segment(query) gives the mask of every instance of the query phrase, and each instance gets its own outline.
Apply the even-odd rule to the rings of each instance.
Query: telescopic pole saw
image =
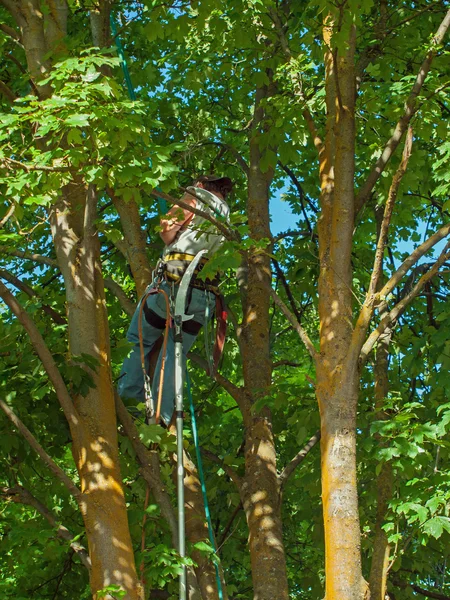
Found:
[[[174,317],[175,343],[175,398],[176,420],[177,444],[177,490],[178,512],[179,553],[181,558],[185,558],[185,518],[184,485],[183,444],[183,387],[184,379],[182,323],[190,319],[194,316],[185,314],[188,290],[195,270],[201,258],[207,251],[202,249],[195,257],[187,268],[181,280],[175,303]],[[184,565],[180,577],[180,592],[179,596],[180,600],[186,600],[187,585],[186,568]]]

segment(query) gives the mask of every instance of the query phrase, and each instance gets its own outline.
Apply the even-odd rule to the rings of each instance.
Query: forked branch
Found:
[[[0,280],[0,296],[20,322],[29,335],[32,344],[41,361],[54,388],[59,402],[63,410],[70,427],[72,430],[78,427],[80,420],[64,381],[50,351],[36,325],[16,299]]]
[[[434,264],[418,281],[411,291],[402,298],[381,320],[378,326],[369,336],[367,340],[364,344],[361,351],[360,358],[361,363],[364,364],[367,359],[368,355],[373,348],[376,342],[384,332],[404,311],[411,302],[415,299],[427,282],[431,280],[437,273],[439,269],[446,261],[450,259],[450,243],[449,241],[439,257]]]
[[[450,25],[450,9],[446,14],[431,42],[431,47],[428,51],[422,63],[406,103],[404,112],[397,123],[393,134],[386,144],[381,155],[376,162],[374,166],[360,190],[355,202],[355,214],[358,213],[367,201],[374,187],[399,144],[412,118],[417,110],[416,101],[420,93],[434,58],[437,52],[438,47],[442,42],[447,31]]]
[[[14,502],[30,506],[39,512],[56,531],[57,536],[64,540],[69,542],[70,546],[79,557],[84,566],[90,571],[91,566],[91,561],[87,551],[83,546],[73,539],[73,534],[64,526],[59,524],[55,516],[48,507],[40,501],[28,490],[22,486],[17,485],[12,488],[0,487],[0,495]]]
[[[310,439],[304,447],[300,451],[286,466],[280,474],[278,479],[279,481],[280,489],[282,489],[291,475],[297,467],[306,457],[312,449],[317,443],[320,439],[321,435],[320,431],[317,431]]]
[[[67,475],[53,460],[42,447],[33,435],[25,425],[9,407],[4,401],[0,399],[0,407],[6,415],[19,431],[33,449],[40,457],[54,475],[60,480],[79,503],[82,501],[82,493],[75,485],[71,479]]]

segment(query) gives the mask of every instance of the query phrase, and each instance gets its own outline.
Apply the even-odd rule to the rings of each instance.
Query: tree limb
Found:
[[[221,467],[237,487],[240,492],[242,483],[242,481],[240,477],[232,467],[224,463],[222,459],[212,452],[204,448],[201,448],[201,453],[208,459]]]
[[[0,278],[4,279],[13,285],[18,289],[22,291],[31,297],[39,297],[35,290],[8,271],[0,269]],[[59,325],[63,325],[67,323],[66,318],[62,316],[50,306],[46,304],[42,304],[42,308],[53,320],[53,321]]]
[[[89,570],[91,569],[91,561],[85,548],[76,541],[73,541],[74,536],[67,528],[57,522],[57,520],[53,513],[41,502],[36,498],[23,486],[18,485],[12,488],[0,487],[0,494],[5,497],[14,502],[31,506],[39,512],[56,531],[57,536],[69,542],[70,546],[79,557],[84,566]]]
[[[321,435],[320,430],[313,435],[307,443],[293,459],[286,466],[280,474],[278,478],[280,489],[284,487],[288,479],[297,467],[305,459],[308,454],[317,443],[320,439]]]
[[[0,91],[10,104],[13,104],[16,99],[16,96],[9,86],[4,83],[4,82],[0,80]]]
[[[52,267],[58,267],[57,261],[48,257],[33,253],[31,253],[13,249],[8,246],[0,245],[0,252],[10,256],[14,256],[25,260],[29,260],[40,263],[45,264]]]
[[[315,362],[318,357],[318,354],[311,340],[306,332],[300,323],[288,308],[282,300],[271,286],[267,286],[266,289],[270,294],[274,302],[281,310],[287,319],[291,324],[297,333],[304,344],[309,353],[311,357]],[[264,279],[260,277],[260,281],[264,281]]]
[[[8,306],[20,322],[29,335],[31,343],[39,357],[55,390],[59,402],[63,410],[72,432],[80,426],[80,419],[77,411],[74,406],[64,381],[54,360],[52,355],[36,325],[27,313],[3,283],[0,280],[0,296]]]
[[[9,208],[7,212],[4,217],[0,220],[0,229],[4,227],[9,219],[12,217],[15,211],[16,207],[17,206],[13,203]]]
[[[60,480],[79,503],[81,502],[83,496],[81,492],[67,475],[53,460],[46,452],[26,426],[15,414],[4,401],[0,399],[0,407],[13,424],[14,424],[22,435],[33,449],[40,457],[54,475]]]
[[[442,227],[414,250],[404,261],[383,287],[380,291],[378,295],[381,300],[385,299],[400,282],[405,275],[420,259],[426,253],[440,241],[450,234],[450,222]]]
[[[104,284],[107,289],[115,296],[116,296],[122,308],[127,315],[133,316],[136,307],[134,301],[130,300],[120,285],[115,281],[111,278],[104,278]]]
[[[416,102],[426,78],[430,68],[438,47],[441,43],[450,25],[450,9],[446,14],[431,42],[431,47],[422,63],[415,81],[405,105],[405,111],[397,123],[393,134],[386,144],[382,153],[376,162],[366,181],[360,189],[359,193],[355,201],[355,214],[358,213],[367,201],[375,185],[400,142],[409,124],[417,109]]]
[[[227,391],[229,395],[233,398],[241,411],[244,419],[250,408],[246,398],[244,389],[235,385],[221,374],[217,372],[212,375],[210,372],[208,362],[203,358],[197,354],[189,352],[187,356],[188,358],[202,369]]]
[[[436,600],[450,600],[450,596],[445,595],[440,593],[424,589],[414,584],[396,579],[393,579],[392,582],[396,587],[403,589],[410,587],[417,593],[429,598]]]
[[[378,239],[375,253],[374,264],[368,289],[365,300],[357,319],[352,336],[351,348],[353,357],[358,355],[364,342],[370,322],[372,318],[376,301],[379,297],[376,293],[383,270],[383,260],[386,243],[395,201],[400,183],[405,173],[411,152],[412,146],[412,129],[409,128],[405,143],[402,160],[392,180],[379,229]]]
[[[117,392],[115,390],[115,402],[117,415],[123,427],[125,433],[131,443],[141,467],[141,472],[161,510],[161,514],[163,515],[167,522],[171,531],[172,542],[174,547],[178,548],[178,528],[177,519],[172,507],[171,499],[161,478],[160,474],[159,457],[156,451],[150,451],[146,447],[140,440],[139,433],[133,420],[126,408]]]
[[[16,42],[21,42],[21,38],[18,32],[13,28],[3,23],[0,23],[0,29],[3,33]]]
[[[437,260],[434,264],[419,280],[410,292],[403,297],[381,320],[378,326],[369,336],[361,349],[360,358],[361,364],[364,364],[369,354],[379,337],[384,333],[385,329],[395,321],[404,311],[410,303],[419,293],[425,284],[432,279],[444,262],[450,258],[450,252],[448,251],[450,247],[450,241],[446,246]]]

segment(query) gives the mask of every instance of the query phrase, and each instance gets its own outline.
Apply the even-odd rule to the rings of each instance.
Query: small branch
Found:
[[[8,246],[0,245],[0,252],[10,256],[14,256],[25,260],[29,260],[40,263],[45,264],[52,267],[58,267],[57,261],[48,257],[37,254],[22,251],[13,249]]]
[[[221,467],[237,487],[240,492],[242,484],[241,478],[237,474],[233,468],[225,464],[223,460],[212,452],[204,448],[201,448],[201,453],[208,459]]]
[[[365,339],[370,322],[373,316],[375,305],[379,298],[376,293],[383,270],[383,260],[392,214],[400,183],[405,173],[411,152],[412,146],[412,129],[409,128],[405,143],[402,160],[392,180],[381,223],[379,227],[379,231],[374,260],[374,264],[368,289],[364,302],[357,319],[352,336],[351,349],[351,355],[356,360],[360,352]]]
[[[70,546],[79,557],[83,565],[89,570],[91,569],[91,561],[85,548],[76,541],[73,541],[74,536],[67,528],[59,524],[53,513],[42,503],[30,493],[27,489],[18,485],[12,488],[0,488],[0,495],[1,495],[14,502],[31,506],[39,512],[56,531],[56,534],[62,539],[69,542]]]
[[[14,29],[3,23],[0,23],[0,30],[6,35],[12,39],[16,42],[21,42],[21,38],[18,32]]]
[[[294,313],[298,323],[301,323],[301,318],[302,316],[297,307],[292,293],[283,271],[280,266],[276,259],[272,258],[272,262],[275,268],[278,277],[281,281],[284,288],[293,312]]]
[[[25,283],[6,270],[0,269],[0,278],[4,279],[13,285],[18,289],[22,291],[31,297],[39,297],[35,290]],[[63,325],[67,323],[66,318],[62,316],[50,306],[46,304],[42,304],[42,309],[52,318],[55,323],[59,325]]]
[[[134,302],[130,300],[120,285],[115,281],[111,278],[105,278],[104,283],[105,287],[115,296],[116,296],[122,308],[127,315],[133,316],[136,308]]]
[[[441,43],[450,25],[450,10],[449,10],[440,25],[431,43],[432,46],[422,63],[417,76],[406,103],[404,113],[398,121],[393,134],[386,144],[381,155],[375,164],[366,181],[361,188],[355,202],[355,213],[357,214],[367,201],[374,187],[399,144],[409,124],[417,109],[416,104],[416,100],[420,93],[430,68],[438,47]]]
[[[386,316],[382,318],[378,326],[368,337],[361,350],[360,359],[361,364],[364,364],[367,359],[368,355],[373,348],[376,342],[384,332],[404,311],[411,302],[419,293],[426,283],[434,277],[443,263],[450,258],[450,252],[448,252],[450,243],[448,243],[437,260],[428,272],[423,275],[410,292],[403,297]]]
[[[223,223],[211,215],[206,212],[194,207],[180,199],[176,199],[161,191],[154,189],[151,194],[157,198],[161,198],[172,204],[174,204],[183,208],[194,214],[199,216],[210,222],[223,234],[226,239],[234,241],[240,241],[237,233],[232,230]],[[192,191],[188,191],[188,193],[196,198],[201,202],[203,201],[199,198]],[[181,188],[185,191],[187,191],[185,188]]]
[[[378,283],[382,270],[383,258],[388,235],[389,227],[392,215],[394,205],[397,195],[400,183],[406,171],[408,162],[411,155],[413,135],[413,131],[409,127],[405,143],[402,160],[393,178],[389,191],[386,203],[375,255],[374,266],[366,298],[370,298],[377,291]]]
[[[311,340],[306,332],[300,323],[273,289],[269,286],[266,288],[269,292],[274,302],[281,310],[287,319],[291,324],[297,333],[304,344],[310,355],[313,360],[316,361],[318,357],[318,354]],[[260,278],[261,281],[265,281],[261,277]]]
[[[281,489],[284,487],[287,481],[299,464],[301,464],[308,454],[317,443],[320,439],[321,435],[320,431],[317,431],[310,439],[301,451],[291,460],[278,477],[280,488]]]
[[[287,360],[282,360],[275,362],[272,364],[272,368],[275,369],[281,366],[299,367],[303,366],[302,363],[299,363]]]
[[[279,234],[273,238],[273,240],[274,244],[285,238],[290,237],[298,237],[310,239],[316,237],[315,234],[311,234],[311,231],[304,231],[300,230],[298,231],[292,230],[288,230],[284,232]]]
[[[78,428],[80,421],[78,413],[75,408],[64,381],[50,351],[47,346],[41,334],[33,321],[27,313],[3,283],[0,280],[0,296],[8,306],[20,322],[29,335],[32,344],[41,361],[54,388],[59,402],[63,410],[70,427],[72,431]]]
[[[227,537],[235,519],[239,513],[243,508],[242,502],[239,502],[232,514],[222,534],[220,539],[217,544],[217,551],[218,553],[228,538]]]
[[[17,206],[13,203],[10,207],[5,215],[0,221],[0,229],[4,227],[9,219],[12,217],[15,211],[16,207]]]
[[[0,91],[10,104],[13,104],[16,99],[16,95],[14,93],[5,83],[0,80]]]
[[[222,142],[216,142],[213,141],[209,142],[200,142],[193,147],[201,147],[211,145],[220,147],[232,154],[238,163],[244,173],[247,175],[249,174],[249,168],[247,163],[243,157],[238,151],[237,149],[230,145]],[[249,128],[247,127],[241,131],[244,131]]]
[[[23,163],[14,159],[7,157],[3,157],[3,163],[0,163],[0,167],[1,166],[6,168],[15,167],[19,168],[27,172],[35,171],[54,172],[79,172],[79,167],[64,166],[56,167],[45,165],[40,165]]]
[[[243,388],[237,386],[222,375],[217,372],[213,375],[210,374],[208,362],[203,358],[195,353],[189,352],[187,356],[190,360],[206,372],[206,374],[212,377],[218,384],[222,386],[235,401],[244,417],[244,419],[249,410],[248,402],[247,402]]]
[[[406,274],[420,259],[426,253],[440,241],[450,234],[450,223],[443,226],[419,246],[406,258],[402,264],[378,293],[379,299],[384,300],[400,282]]]
[[[82,492],[77,488],[73,482],[66,474],[53,460],[46,452],[24,424],[7,405],[4,401],[0,399],[0,407],[6,415],[19,431],[33,449],[40,457],[50,470],[66,487],[78,502],[79,504],[82,499]]]
[[[424,589],[414,584],[396,579],[393,579],[392,582],[396,587],[403,589],[410,587],[417,593],[429,598],[436,600],[450,600],[450,596],[445,595],[440,593]]]

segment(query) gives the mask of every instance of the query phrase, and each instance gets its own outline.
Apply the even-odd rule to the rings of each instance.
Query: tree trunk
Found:
[[[50,218],[53,238],[58,261],[65,283],[69,329],[69,350],[72,360],[80,364],[80,354],[86,354],[95,358],[98,363],[96,370],[82,364],[87,375],[91,377],[94,385],[83,394],[74,392],[74,402],[81,419],[81,435],[73,438],[73,451],[85,499],[82,511],[85,524],[92,566],[90,583],[93,594],[111,584],[121,585],[127,592],[126,599],[135,600],[141,599],[141,587],[138,583],[119,466],[116,418],[114,404],[114,394],[111,376],[109,334],[100,257],[100,247],[94,223],[97,215],[97,198],[93,186],[86,189],[82,182],[76,181],[63,189],[63,200],[51,209]]]
[[[256,252],[249,255],[243,307],[243,324],[241,338],[241,345],[247,409],[243,413],[245,432],[245,472],[241,488],[241,496],[249,529],[249,547],[252,569],[252,576],[255,600],[288,600],[288,589],[285,553],[283,544],[279,486],[276,467],[276,452],[272,429],[271,411],[266,407],[259,412],[252,413],[251,404],[269,393],[272,370],[269,339],[269,317],[270,297],[266,289],[271,285],[270,247],[267,253]],[[254,123],[250,141],[250,164],[248,186],[247,212],[251,237],[257,240],[271,238],[269,215],[269,189],[273,174],[272,167],[265,173],[261,173],[260,164],[262,157],[258,137],[265,127],[265,114],[260,102],[273,92],[267,87],[257,89],[255,106]]]
[[[72,394],[81,422],[72,427],[74,457],[79,474],[83,496],[81,510],[85,524],[92,567],[90,577],[91,588],[95,598],[97,591],[111,584],[119,585],[127,591],[126,599],[134,600],[142,599],[141,588],[137,578],[119,467],[117,434],[110,360],[108,325],[101,270],[99,241],[95,227],[97,200],[94,187],[87,188],[80,179],[76,179],[62,190],[62,199],[50,209],[50,223],[59,266],[63,275],[66,291],[69,341],[69,349],[72,360],[80,365],[91,379],[91,387],[81,393],[74,389]],[[43,11],[39,0],[13,2],[5,0],[4,4],[19,25],[29,71],[41,98],[51,96],[51,87],[39,85],[39,81],[50,72],[51,63],[47,57],[50,50],[54,59],[64,51],[63,40],[67,33],[68,6],[66,0],[52,0]],[[95,357],[98,366],[92,369],[79,358],[83,354]]]
[[[333,49],[332,34],[338,24],[328,17],[324,28],[327,128],[325,143],[320,156],[321,200],[321,213],[318,226],[320,270],[319,281],[320,353],[317,363],[317,382],[316,389],[321,418],[322,495],[325,533],[326,600],[361,600],[364,596],[364,583],[361,570],[360,535],[356,473],[356,414],[359,379],[358,361],[359,353],[352,345],[352,278],[351,257],[354,216],[354,160],[355,130],[354,117],[356,86],[354,69],[355,29],[350,25],[346,49]]]
[[[198,477],[196,466],[185,453],[184,457],[185,479],[184,477],[185,494],[186,538],[191,544],[195,544],[201,541],[209,541],[208,526],[205,517],[205,511],[200,481]],[[203,600],[219,600],[219,595],[216,577],[216,571],[211,558],[198,550],[194,550],[191,556],[196,564],[195,571],[196,576],[201,595]],[[220,573],[224,600],[228,599],[226,588],[224,584],[223,575],[220,568]]]

